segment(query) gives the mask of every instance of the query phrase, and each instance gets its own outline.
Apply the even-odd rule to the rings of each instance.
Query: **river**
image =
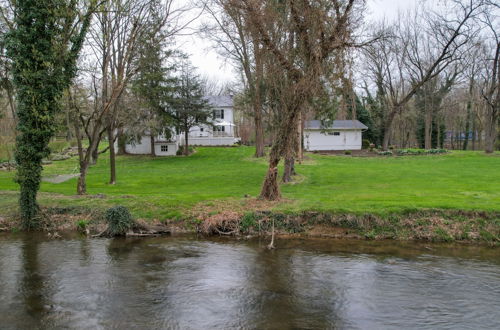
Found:
[[[314,239],[278,239],[276,250],[265,250],[267,242],[258,240],[240,241],[232,239],[204,239],[193,237],[168,237],[145,239],[89,239],[73,236],[51,241],[41,234],[1,234],[0,239],[0,329],[13,329],[244,329],[500,329],[500,248],[460,245]]]

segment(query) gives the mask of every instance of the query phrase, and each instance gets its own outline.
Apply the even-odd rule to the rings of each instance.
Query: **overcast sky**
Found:
[[[203,39],[197,36],[185,36],[178,38],[178,46],[185,52],[190,55],[191,60],[194,66],[198,68],[200,74],[208,76],[211,80],[228,81],[238,79],[237,75],[234,71],[230,64],[226,63],[217,53],[212,47],[209,41]],[[368,7],[367,20],[376,20],[384,17],[393,18],[397,15],[398,11],[405,11],[417,4],[421,0],[367,0]],[[192,24],[195,25],[200,24],[205,18],[202,17]],[[439,0],[430,0],[434,2]]]

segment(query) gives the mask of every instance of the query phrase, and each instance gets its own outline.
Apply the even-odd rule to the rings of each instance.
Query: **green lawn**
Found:
[[[298,183],[281,186],[283,194],[287,201],[276,206],[278,210],[292,211],[309,210],[333,212],[367,213],[381,214],[427,208],[500,211],[500,154],[485,155],[481,152],[454,152],[446,155],[365,158],[359,157],[307,155],[309,159],[301,165],[297,165]],[[55,206],[79,205],[84,206],[105,206],[120,204],[128,205],[137,217],[164,218],[182,214],[188,209],[201,202],[209,204],[213,201],[244,199],[244,195],[257,196],[267,168],[265,161],[252,159],[253,147],[234,148],[198,148],[196,153],[189,157],[152,158],[144,156],[119,156],[117,163],[118,184],[112,186],[107,184],[108,176],[108,164],[107,155],[101,155],[98,164],[90,169],[87,185],[89,195],[104,194],[106,198],[75,198],[76,178],[60,184],[42,183],[41,204]],[[0,213],[5,213],[14,208],[17,194],[10,192],[18,189],[13,180],[14,172],[0,171]],[[77,160],[74,158],[45,166],[44,176],[77,173]]]

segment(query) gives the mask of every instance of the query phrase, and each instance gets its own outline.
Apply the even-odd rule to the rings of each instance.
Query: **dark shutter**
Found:
[[[221,114],[221,119],[224,119],[224,110],[220,110]]]

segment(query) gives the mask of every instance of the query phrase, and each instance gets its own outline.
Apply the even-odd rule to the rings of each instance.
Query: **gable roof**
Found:
[[[216,107],[233,107],[233,100],[232,96],[226,95],[214,96],[216,95],[209,95],[204,98],[209,102],[211,106]]]
[[[345,129],[362,129],[360,130],[368,129],[368,127],[359,121],[357,120],[334,120],[333,124],[328,127],[322,127],[321,122],[320,120],[309,120],[311,121],[306,121],[305,125],[305,129],[317,130],[326,129],[336,129],[340,130]]]

